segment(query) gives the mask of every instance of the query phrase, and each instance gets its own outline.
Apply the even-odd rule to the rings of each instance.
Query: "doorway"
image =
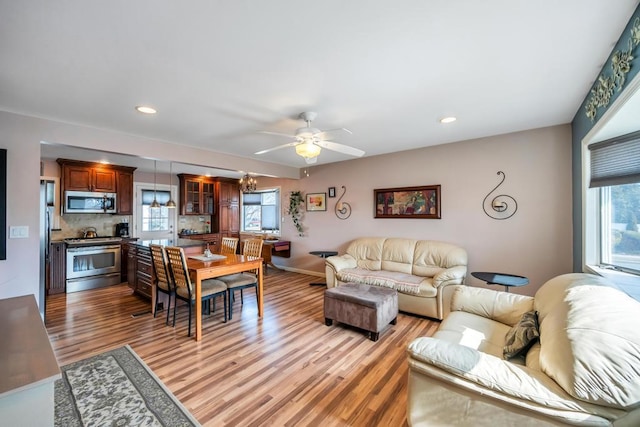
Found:
[[[135,199],[133,217],[133,235],[137,237],[141,240],[163,240],[165,239],[174,240],[177,238],[175,225],[177,217],[177,209],[173,208],[168,208],[164,205],[170,199],[176,200],[175,197],[176,190],[174,186],[164,185],[157,185],[155,191],[152,185],[145,183],[139,183],[135,185]],[[160,208],[151,208],[150,206],[155,198],[161,206]]]

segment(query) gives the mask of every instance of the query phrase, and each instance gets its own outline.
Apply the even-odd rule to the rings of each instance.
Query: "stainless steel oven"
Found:
[[[86,246],[68,246],[66,260],[66,289],[67,293],[79,291],[118,284],[121,282],[121,245],[109,244],[104,245]]]

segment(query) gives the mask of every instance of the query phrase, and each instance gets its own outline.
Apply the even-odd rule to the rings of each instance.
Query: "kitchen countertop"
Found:
[[[151,244],[155,244],[163,246],[175,246],[184,248],[191,247],[205,246],[206,242],[199,240],[195,240],[178,238],[177,240],[169,239],[138,240],[134,243],[138,246],[148,247]]]

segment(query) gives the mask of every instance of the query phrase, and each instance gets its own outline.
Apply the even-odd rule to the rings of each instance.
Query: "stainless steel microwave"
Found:
[[[85,192],[77,191],[66,191],[65,193],[63,209],[63,213],[67,214],[72,213],[116,213],[116,193]]]

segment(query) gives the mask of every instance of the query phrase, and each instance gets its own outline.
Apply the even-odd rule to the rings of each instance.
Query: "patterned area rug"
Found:
[[[62,379],[55,382],[55,427],[92,426],[195,426],[200,425],[130,347],[128,345],[62,367]]]

